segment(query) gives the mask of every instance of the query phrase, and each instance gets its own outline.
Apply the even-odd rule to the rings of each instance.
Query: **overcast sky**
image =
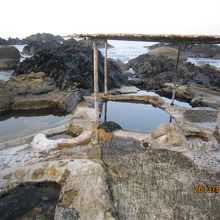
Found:
[[[39,32],[46,32],[54,34],[66,35],[76,33],[102,33],[106,32],[115,33],[141,33],[192,34],[205,34],[220,35],[220,0],[0,0],[0,37],[24,37]]]

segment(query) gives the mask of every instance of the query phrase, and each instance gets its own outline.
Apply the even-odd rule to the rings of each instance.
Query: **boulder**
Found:
[[[20,61],[20,53],[17,48],[16,48],[13,46],[0,46],[0,70],[14,69],[17,66]]]
[[[98,126],[98,129],[102,129],[106,132],[111,132],[117,130],[122,129],[121,126],[114,122],[110,121],[102,123]]]
[[[181,47],[181,54],[186,57],[190,57],[205,58],[212,58],[219,59],[220,57],[220,46],[215,44],[182,44]],[[178,49],[178,46],[179,45],[170,43],[170,44],[159,43],[159,44],[154,45],[149,47],[149,49],[155,49],[163,47],[168,47]]]
[[[149,55],[160,56],[164,56],[174,60],[177,60],[178,52],[179,51],[175,48],[170,47],[166,46],[167,47],[163,46],[162,47],[154,48],[156,49],[151,49],[148,53]],[[180,55],[180,61],[186,61],[186,57],[185,57],[182,55]]]
[[[6,45],[7,43],[7,41],[5,39],[1,38],[0,39],[0,45]]]

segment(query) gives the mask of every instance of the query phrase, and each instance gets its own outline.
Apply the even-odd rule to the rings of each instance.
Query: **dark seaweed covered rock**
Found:
[[[23,61],[15,70],[14,74],[21,74],[35,72],[44,72],[48,76],[54,79],[56,86],[63,90],[69,88],[76,87],[84,89],[93,89],[93,49],[89,46],[84,46],[79,43],[75,40],[68,40],[58,47],[57,47],[52,50],[43,50],[38,53],[34,56],[30,58]],[[108,65],[109,79],[108,84],[108,88],[119,87],[124,80],[123,74],[120,68],[116,64],[109,60]],[[99,51],[99,87],[101,91],[103,89],[104,77],[104,58]]]
[[[98,129],[102,129],[106,131],[104,132],[111,132],[117,130],[122,129],[121,126],[114,122],[110,121],[106,122],[104,122],[98,126]]]
[[[156,56],[147,54],[143,54],[129,61],[127,66],[133,68],[136,74],[135,76],[141,79],[143,79],[144,83],[143,82],[144,88],[151,89],[158,89],[163,87],[164,83],[173,83],[175,76],[175,69],[176,61],[165,56]],[[180,62],[178,70],[178,84],[181,85],[193,83],[202,84],[200,85],[209,86],[220,87],[220,73],[217,69],[213,68],[209,65],[205,65],[204,67],[199,67],[194,65],[189,62]]]
[[[24,47],[23,52],[25,54],[30,55],[34,55],[43,50],[52,50],[57,47],[61,45],[60,44],[58,41],[52,41],[46,42],[39,40],[37,41],[33,41],[29,43],[29,44]]]

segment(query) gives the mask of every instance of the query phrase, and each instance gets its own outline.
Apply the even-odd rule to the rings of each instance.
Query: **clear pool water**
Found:
[[[169,123],[170,119],[170,115],[161,109],[160,108],[156,108],[149,104],[143,104],[129,103],[121,102],[107,101],[107,102],[103,104],[102,112],[100,120],[103,122],[106,118],[106,121],[111,121],[115,122],[121,126],[123,130],[129,130],[143,132],[147,132],[151,131],[158,126],[163,123]],[[107,107],[107,113],[105,117],[105,114],[105,107]]]
[[[0,142],[8,141],[9,140],[15,138],[26,136],[49,128],[59,126],[63,121],[68,120],[68,116],[49,110],[43,110],[45,111],[40,110],[42,111],[17,112],[13,112],[2,114],[0,116]]]

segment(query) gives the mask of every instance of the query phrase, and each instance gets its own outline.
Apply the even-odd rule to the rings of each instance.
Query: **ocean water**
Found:
[[[127,63],[129,60],[134,58],[142,54],[148,53],[149,50],[148,47],[156,44],[159,42],[146,42],[128,41],[109,40],[108,43],[115,47],[109,48],[108,51],[108,57],[109,57],[116,60],[118,59],[125,63]],[[205,64],[209,64],[214,66],[218,68],[220,68],[220,61],[219,59],[201,58],[194,58],[190,57],[189,56],[188,61],[193,63],[198,66],[204,65]],[[100,49],[100,50],[104,56],[104,48]]]
[[[220,68],[220,59],[204,58],[198,58],[188,57],[187,61],[191,62],[192,63],[193,63],[198,66],[202,66],[208,64],[214,66],[218,68]]]
[[[144,54],[148,52],[149,50],[147,47],[158,43],[156,42],[146,42],[128,41],[123,41],[113,40],[109,40],[108,43],[113,46],[113,48],[109,48],[108,51],[108,56],[113,59],[117,60],[118,59],[126,63],[131,59],[132,59],[142,54]],[[104,54],[104,48],[102,49],[99,50]]]

